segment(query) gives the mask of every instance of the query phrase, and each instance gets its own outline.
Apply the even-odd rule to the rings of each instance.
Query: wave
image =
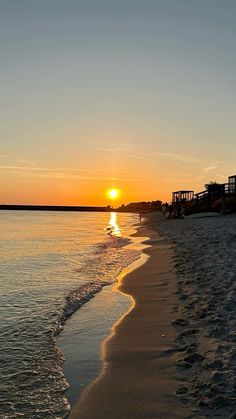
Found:
[[[60,333],[67,319],[83,305],[96,295],[95,294],[102,290],[105,285],[109,285],[113,282],[105,281],[95,281],[93,282],[87,283],[77,288],[70,291],[65,298],[65,304],[59,317],[56,325],[53,331],[53,335],[55,336]]]
[[[57,319],[51,334],[51,340],[53,345],[59,356],[64,357],[57,345],[56,337],[63,329],[66,322],[80,307],[91,300],[98,292],[102,291],[103,287],[115,283],[119,274],[125,268],[140,257],[141,252],[130,248],[123,248],[133,242],[131,239],[109,235],[109,236],[105,243],[99,243],[95,245],[93,251],[85,264],[75,271],[80,275],[84,277],[85,283],[69,291],[65,296],[64,304]],[[66,417],[70,408],[67,400],[63,397],[65,405],[65,416],[59,416],[62,417]],[[62,395],[66,388],[61,385]],[[90,280],[87,279],[92,277],[96,279]],[[62,371],[62,363],[60,363],[60,368]],[[65,380],[66,384],[69,385]]]
[[[121,249],[125,246],[133,242],[128,238],[110,236],[106,242],[97,244],[95,247],[94,252],[84,265],[77,269],[77,272],[83,274],[85,277],[96,278],[92,281],[86,282],[78,287],[71,290],[65,297],[65,302],[52,333],[55,336],[59,334],[68,318],[72,316],[80,307],[89,301],[106,286],[110,285],[116,282],[116,278],[121,272],[125,268],[140,257],[141,252],[133,249]]]
[[[100,252],[110,248],[121,248],[128,245],[132,243],[132,241],[130,238],[126,238],[112,235],[108,235],[108,238],[106,242],[100,243],[96,245],[97,252]]]

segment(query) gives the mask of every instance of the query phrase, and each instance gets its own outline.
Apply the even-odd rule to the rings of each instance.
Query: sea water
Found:
[[[0,260],[0,347],[1,354],[0,363],[0,418],[61,418],[66,417],[70,408],[65,392],[69,386],[63,370],[64,356],[56,338],[64,326],[66,333],[66,321],[79,309],[92,299],[99,305],[99,292],[107,285],[114,283],[121,270],[140,257],[140,252],[131,246],[130,234],[135,230],[136,217],[131,214],[71,212],[30,212],[0,211],[0,237],[1,241]],[[83,312],[80,323],[80,331],[86,328],[89,310]]]

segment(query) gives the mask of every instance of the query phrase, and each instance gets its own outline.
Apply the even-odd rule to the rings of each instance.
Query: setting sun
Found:
[[[108,190],[107,194],[110,199],[114,200],[118,199],[120,195],[120,191],[117,189],[111,189],[109,190]]]

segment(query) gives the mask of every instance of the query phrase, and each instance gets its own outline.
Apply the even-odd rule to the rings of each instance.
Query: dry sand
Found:
[[[175,326],[178,334],[177,339],[183,350],[182,357],[177,364],[185,380],[186,397],[192,408],[196,407],[200,409],[196,416],[210,418],[236,418],[236,263],[236,214],[212,218],[174,220],[163,220],[154,226],[160,233],[175,243],[174,256],[177,279],[177,294],[179,302],[177,308]]]
[[[174,220],[165,220],[158,214],[150,214],[148,218],[149,230],[144,226],[140,228],[140,235],[149,235],[151,247],[144,251],[150,256],[145,264],[125,277],[120,285],[120,290],[132,296],[134,300],[133,309],[115,325],[111,335],[105,342],[103,356],[104,368],[102,374],[85,391],[70,417],[82,419],[108,419],[112,418],[137,419],[168,418],[236,418],[236,229],[236,215],[230,215],[214,218]]]
[[[144,226],[139,229],[139,236],[150,236],[150,247],[144,251],[150,256],[146,263],[123,278],[119,286],[120,291],[129,294],[134,300],[133,308],[114,326],[111,334],[105,342],[103,349],[103,372],[84,392],[76,407],[72,411],[70,418],[89,419],[106,419],[115,418],[120,419],[185,418],[189,413],[187,408],[179,403],[175,394],[181,383],[181,379],[176,368],[176,362],[179,357],[179,347],[175,340],[175,330],[171,323],[173,319],[173,308],[176,303],[175,298],[176,283],[173,271],[171,246],[167,241],[162,239],[155,231]],[[180,399],[185,405],[185,396]]]

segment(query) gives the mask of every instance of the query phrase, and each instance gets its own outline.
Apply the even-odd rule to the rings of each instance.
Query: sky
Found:
[[[236,118],[236,2],[231,0],[0,0],[0,55],[1,59],[0,92],[0,202],[8,203],[82,205],[108,205],[107,188],[121,189],[120,203],[144,200],[170,200],[172,190],[189,189],[199,192],[204,189],[204,184],[210,181],[226,182],[229,175],[236,174]]]

